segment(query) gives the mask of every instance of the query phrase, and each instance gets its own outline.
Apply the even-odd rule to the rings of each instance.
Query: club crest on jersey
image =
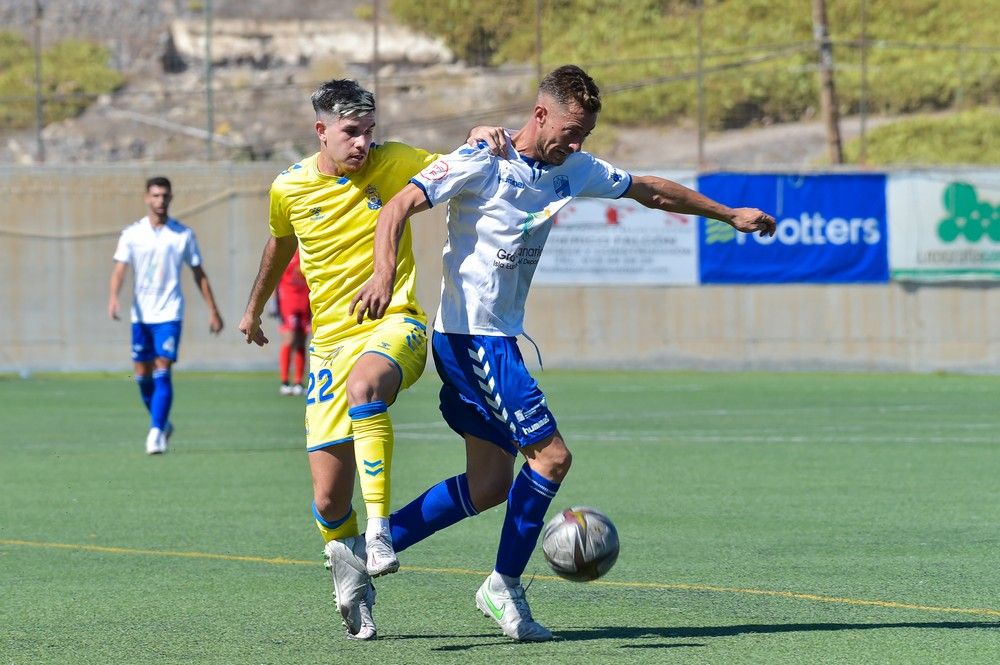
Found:
[[[316,220],[321,219],[322,215],[322,207],[314,207],[309,210],[311,215],[311,219]]]
[[[440,180],[447,176],[449,169],[449,165],[444,160],[439,160],[422,170],[420,175],[429,180]]]
[[[553,187],[556,194],[562,198],[571,196],[571,192],[569,180],[566,176],[560,175],[553,178]]]
[[[383,204],[379,194],[375,186],[370,184],[365,190],[365,194],[368,199],[368,205],[369,209],[376,210],[380,209]]]

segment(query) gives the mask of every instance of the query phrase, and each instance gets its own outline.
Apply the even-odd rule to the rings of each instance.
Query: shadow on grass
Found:
[[[555,633],[554,641],[623,640],[641,640],[653,638],[682,639],[714,637],[729,637],[747,634],[765,634],[799,632],[825,632],[908,628],[942,630],[975,629],[1000,629],[1000,622],[940,622],[851,623],[746,624],[742,625],[691,627],[632,627],[610,626],[571,630],[560,630]],[[485,642],[435,647],[432,651],[454,652],[512,643],[508,639],[496,634],[478,634],[461,636],[398,635],[385,638],[390,640],[441,639],[483,639]],[[620,648],[642,649],[691,647],[705,647],[704,643],[638,643],[624,645]]]
[[[602,639],[630,639],[656,637],[665,638],[685,638],[728,637],[746,634],[762,634],[800,632],[824,632],[905,628],[932,629],[1000,629],[1000,622],[903,622],[881,623],[802,623],[780,624],[752,624],[721,626],[689,627],[603,627],[588,629],[559,631],[558,637],[568,641]]]

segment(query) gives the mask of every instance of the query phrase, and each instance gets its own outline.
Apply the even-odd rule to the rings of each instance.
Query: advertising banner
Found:
[[[726,223],[701,218],[699,237],[701,283],[875,283],[888,281],[888,247],[885,194],[885,176],[881,174],[845,174],[797,175],[717,173],[698,177],[698,190],[709,197],[731,206],[756,207],[775,215],[778,231],[771,237],[739,233]]]
[[[934,171],[893,173],[889,177],[887,187],[887,209],[890,232],[890,268],[893,279],[913,281],[966,280],[1000,280],[1000,171],[950,171],[938,169]]]
[[[538,285],[691,285],[697,283],[697,223],[694,217],[648,209],[629,198],[611,200],[578,198],[574,200],[558,213],[545,246],[543,259],[539,263],[532,283]],[[692,172],[657,172],[653,173],[694,189],[695,178]]]

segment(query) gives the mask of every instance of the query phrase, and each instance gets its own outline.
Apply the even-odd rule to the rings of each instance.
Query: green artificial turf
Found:
[[[433,536],[403,553],[401,573],[377,580],[379,640],[362,644],[344,639],[310,512],[311,489],[303,439],[301,399],[278,396],[272,375],[175,372],[174,437],[170,454],[155,458],[143,454],[147,422],[135,386],[126,374],[40,375],[29,379],[0,376],[0,663],[498,663],[506,659],[550,663],[995,663],[1000,647],[1000,377],[941,375],[706,373],[546,372],[537,374],[574,456],[572,469],[549,513],[576,503],[596,506],[614,518],[622,541],[621,557],[606,578],[584,585],[553,578],[537,551],[527,572],[532,611],[558,638],[547,644],[514,644],[476,610],[472,595],[493,564],[503,509],[494,509]],[[392,503],[398,507],[431,484],[464,470],[463,445],[441,420],[436,404],[437,380],[431,371],[391,409],[397,431]]]

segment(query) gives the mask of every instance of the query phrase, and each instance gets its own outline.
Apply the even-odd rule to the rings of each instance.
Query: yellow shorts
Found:
[[[311,452],[331,446],[354,441],[346,390],[346,380],[362,353],[377,353],[392,362],[400,372],[401,390],[410,387],[424,371],[427,354],[427,332],[425,319],[411,316],[393,315],[381,320],[374,329],[366,334],[344,339],[327,346],[311,346],[305,418],[307,452]]]

